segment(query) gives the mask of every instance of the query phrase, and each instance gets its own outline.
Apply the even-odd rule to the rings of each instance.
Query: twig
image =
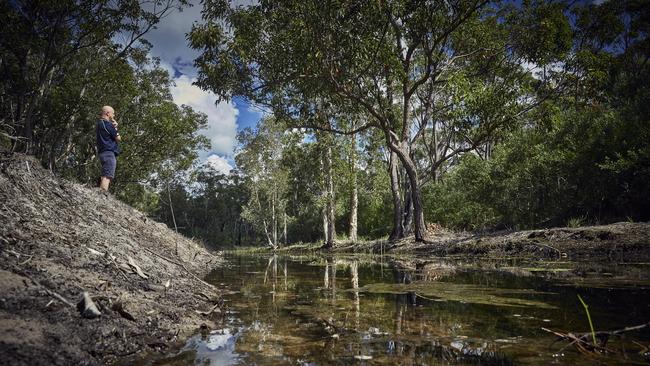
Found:
[[[17,252],[10,249],[7,249],[6,252],[7,252],[14,255],[18,259],[22,256],[24,255],[22,254]]]
[[[416,292],[414,294],[418,297],[422,298],[426,300],[433,301],[440,301],[432,298],[426,297],[421,295]]]
[[[616,353],[611,350],[605,347],[601,346],[597,344],[592,344],[586,340],[582,339],[585,335],[578,336],[570,333],[566,333],[566,334],[558,332],[542,327],[541,329],[548,332],[552,333],[559,337],[559,338],[573,341],[568,345],[574,345],[581,353],[589,354],[589,350],[585,348],[582,344],[584,344],[596,350],[597,349],[605,352]]]
[[[123,269],[118,266],[114,259],[111,258],[110,262],[114,265],[117,270],[118,268],[118,271],[124,278],[127,282],[129,280],[126,274]]]
[[[218,290],[215,286],[206,282],[187,269],[183,264],[179,262],[166,257],[159,254],[145,247],[142,247],[150,253],[156,256],[169,262],[177,265],[181,267],[188,273],[196,280],[205,285],[215,290]]]
[[[529,243],[534,245],[548,248],[557,252],[558,256],[558,258],[561,258],[562,254],[560,250],[549,245],[540,243],[530,242],[532,243]]]
[[[65,304],[73,308],[76,308],[76,305],[72,304],[71,302],[61,295],[49,289],[36,280],[32,278],[28,275],[14,266],[11,267],[14,267],[15,273],[18,273],[26,277],[36,285],[41,288],[47,293],[53,297],[54,297]]]
[[[44,288],[45,291],[50,295],[56,298],[65,304],[73,308],[75,308],[77,307],[65,298],[57,293],[48,289],[44,287],[34,280],[32,279],[33,282],[38,285]]]
[[[619,335],[623,333],[642,329],[650,326],[650,322],[646,322],[646,323],[634,326],[631,326],[616,330],[610,331],[596,331],[592,333],[579,334],[563,333],[544,328],[541,329],[557,336],[561,339],[572,341],[568,345],[562,348],[563,350],[568,346],[572,345],[577,348],[580,352],[588,354],[591,352],[585,347],[589,347],[594,350],[598,350],[612,353],[616,353],[608,348],[595,343],[593,344],[587,341],[586,338],[590,335],[595,338],[595,337],[602,338],[600,337],[606,338],[613,335]]]
[[[622,329],[611,331],[601,331],[595,333],[598,335],[603,334],[616,335],[627,332],[635,330],[637,330],[650,326],[650,322],[649,322],[635,326],[626,327]]]
[[[218,310],[220,313],[220,308],[219,310],[220,305],[219,303],[215,303],[208,311],[202,311],[196,310],[194,311],[198,314],[207,316]]]

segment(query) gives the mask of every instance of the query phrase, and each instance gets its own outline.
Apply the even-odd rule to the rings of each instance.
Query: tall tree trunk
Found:
[[[277,188],[275,182],[274,185],[274,190],[272,196],[272,226],[273,244],[274,248],[276,248],[278,243],[277,217],[276,212],[276,202]]]
[[[391,184],[391,190],[393,201],[393,228],[388,240],[395,240],[403,238],[402,213],[403,215],[403,204],[399,187],[399,181],[397,159],[397,154],[391,150],[389,160],[389,172]]]
[[[267,223],[266,219],[262,219],[262,222],[264,230],[265,235],[267,239],[268,244],[271,248],[276,249],[276,247],[271,238],[267,224]],[[262,212],[261,202],[260,202],[258,193],[257,189],[254,188],[255,199],[256,199],[259,211],[260,212]]]
[[[175,231],[178,233],[177,225],[173,208],[173,204],[171,199],[169,182],[167,182],[167,186],[168,200],[170,208],[171,214],[173,221]]]
[[[328,200],[326,179],[325,175],[326,171],[324,161],[323,153],[321,151],[319,160],[321,169],[324,173],[321,180],[321,185],[322,189],[321,193],[321,197],[323,204],[322,208],[321,213],[323,228],[323,237],[325,245],[329,243],[328,218],[327,202]]]
[[[352,134],[352,146],[350,158],[351,178],[351,187],[349,228],[349,239],[352,243],[356,243],[357,239],[358,207],[358,192],[357,187],[356,164],[356,136]]]
[[[327,243],[329,242],[328,233],[329,235],[328,228],[328,220],[327,209],[327,205],[324,205],[321,211],[321,212],[323,227],[324,242]],[[325,197],[324,193],[322,197]]]
[[[171,198],[170,191],[169,182],[167,182],[167,188],[168,198],[171,214],[173,221],[175,231],[178,233],[177,222],[176,224],[175,216],[173,208],[173,204]],[[178,241],[176,241],[175,251],[175,255],[178,256],[179,255],[178,248]]]
[[[326,243],[326,247],[331,248],[335,246],[336,235],[335,220],[335,199],[334,190],[332,158],[332,147],[327,145],[326,152],[326,161],[327,169],[326,173],[327,177],[327,190],[328,198],[327,202],[328,240]]]
[[[287,215],[285,211],[284,213],[283,228],[284,244],[285,246],[288,244],[287,239]]]
[[[413,206],[413,217],[415,241],[420,242],[425,241],[425,236],[426,232],[423,208],[421,193],[418,176],[417,169],[414,162],[411,158],[406,147],[407,143],[404,141],[398,146],[389,142],[391,150],[396,153],[406,170],[411,188],[411,199]]]
[[[332,146],[333,142],[330,135],[326,134],[317,134],[317,140],[320,145],[320,163],[323,174],[321,182],[322,188],[322,196],[324,200],[323,209],[323,228],[325,240],[323,248],[330,249],[334,247],[336,238],[335,221],[335,202],[333,177]]]
[[[25,138],[24,152],[28,154],[34,154],[34,129],[36,122],[35,117],[41,100],[51,84],[54,71],[54,68],[49,68],[49,71],[43,70],[39,79],[37,91],[28,105],[24,119],[23,130],[22,136]]]
[[[408,236],[412,233],[413,225],[413,210],[412,197],[409,183],[405,182],[404,184],[406,188],[404,196],[405,200],[403,210],[404,210],[403,221],[403,228],[404,236]]]

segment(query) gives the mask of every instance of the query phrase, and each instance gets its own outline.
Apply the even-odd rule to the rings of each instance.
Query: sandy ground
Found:
[[[46,170],[34,159],[20,155],[1,155],[0,164],[0,363],[14,365],[87,365],[120,362],[149,353],[162,352],[200,329],[213,327],[212,319],[218,312],[220,301],[218,291],[199,279],[221,260],[198,243],[175,233],[164,225],[148,219],[144,214],[93,188],[86,187],[59,179]],[[76,306],[85,291],[91,296],[102,315],[92,319],[83,317]],[[217,310],[208,315],[200,314],[213,308]]]

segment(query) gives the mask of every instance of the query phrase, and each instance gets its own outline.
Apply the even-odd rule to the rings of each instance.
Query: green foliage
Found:
[[[242,217],[254,227],[260,234],[265,236],[268,244],[274,247],[279,246],[281,233],[287,202],[286,198],[288,186],[288,170],[281,164],[284,144],[283,133],[272,119],[261,120],[256,130],[246,129],[239,133],[238,137],[240,145],[240,149],[236,157],[237,164],[246,179],[245,183],[250,193],[249,200],[242,210]]]
[[[235,171],[228,175],[221,174],[208,165],[204,165],[195,170],[191,181],[173,183],[160,192],[160,203],[156,209],[155,216],[170,227],[174,229],[174,219],[171,213],[173,209],[179,232],[189,237],[200,238],[209,246],[216,249],[233,246],[246,245],[255,239],[252,228],[244,222],[241,216],[243,207],[248,199],[248,193],[240,176]]]
[[[574,217],[567,220],[566,225],[567,227],[571,228],[575,228],[579,227],[584,226],[585,222],[585,218],[583,217]]]
[[[377,146],[366,145],[363,157],[365,162],[364,167],[359,173],[358,177],[359,212],[358,220],[359,230],[359,235],[370,239],[374,239],[386,236],[391,225],[391,214],[392,207],[390,185],[390,180],[386,166],[387,164],[380,151],[375,149]]]
[[[437,221],[449,226],[467,228],[505,226],[524,228],[604,222],[627,218],[648,219],[650,200],[647,194],[650,175],[648,169],[648,142],[628,134],[629,123],[616,114],[604,114],[600,111],[564,111],[558,118],[558,124],[551,131],[524,129],[496,148],[492,160],[483,161],[475,157],[463,159],[441,183],[432,189],[432,201],[437,207],[431,214]],[[648,127],[640,128],[636,132],[641,136],[648,134]],[[485,220],[485,214],[493,220]]]
[[[600,6],[575,7],[573,11],[576,15],[574,53],[570,56],[563,56],[565,47],[555,47],[552,40],[565,39],[555,6],[538,3],[523,6],[515,24],[532,24],[540,17],[557,17],[557,21],[539,25],[558,29],[555,36],[536,44],[526,40],[527,35],[521,35],[520,52],[527,52],[531,61],[542,63],[565,58],[568,70],[574,71],[568,79],[572,84],[558,97],[545,100],[537,109],[526,115],[525,123],[510,133],[504,135],[488,160],[480,160],[475,157],[464,157],[439,183],[428,190],[429,216],[445,225],[461,228],[502,227],[530,228],[557,225],[572,226],[629,219],[646,221],[650,216],[650,128],[648,123],[650,92],[650,68],[647,61],[650,54],[644,29],[648,29],[647,8],[634,1],[624,2],[607,2]]]
[[[95,121],[102,105],[110,105],[115,108],[120,125],[123,153],[118,160],[118,173],[112,188],[118,197],[146,212],[153,212],[159,203],[154,191],[191,166],[197,155],[197,151],[208,147],[208,141],[197,132],[206,125],[206,117],[187,107],[178,107],[173,103],[170,92],[171,81],[167,72],[147,56],[149,49],[141,37],[163,17],[172,11],[187,4],[186,0],[172,0],[154,8],[137,1],[43,1],[7,2],[0,4],[0,16],[3,21],[14,26],[3,28],[0,43],[0,67],[2,78],[0,85],[0,136],[4,137],[0,144],[9,149],[35,154],[48,167],[66,177],[93,185],[100,173],[95,148]],[[116,44],[113,40],[119,34],[126,38],[126,43]]]
[[[551,3],[544,1],[524,1],[522,7],[509,15],[510,31],[516,50],[521,53],[526,61],[541,65],[563,60],[572,47],[572,30],[567,16],[564,12],[564,6],[563,2]]]
[[[431,186],[425,193],[425,206],[428,210],[427,215],[432,222],[437,222],[449,227],[464,229],[478,229],[494,227],[500,222],[500,218],[493,207],[486,203],[493,201],[493,185],[488,163],[474,155],[467,155],[462,158],[460,163],[449,172],[441,183]]]
[[[199,72],[198,84],[226,99],[239,95],[270,108],[273,114],[254,129],[241,130],[236,160],[239,172],[224,176],[205,166],[191,171],[198,152],[209,144],[197,131],[206,126],[206,117],[190,108],[176,106],[170,96],[171,77],[148,54],[148,45],[135,42],[173,8],[187,4],[182,0],[168,2],[163,10],[154,12],[138,1],[57,1],[5,2],[0,5],[0,15],[7,26],[0,31],[0,146],[37,155],[51,170],[82,182],[93,182],[98,170],[94,147],[94,120],[101,105],[115,106],[124,141],[114,188],[118,197],[173,226],[174,218],[180,231],[218,247],[249,242],[281,243],[286,218],[288,242],[312,242],[322,238],[324,217],[342,233],[348,227],[354,187],[358,190],[358,235],[378,239],[416,211],[409,207],[393,216],[421,190],[426,218],[457,229],[525,228],[650,219],[650,86],[649,6],[641,0],[608,1],[599,5],[563,1],[483,2],[479,0],[417,3],[395,0],[378,2],[264,1],[243,8],[222,0],[204,0],[204,23],[195,25],[188,41],[202,52],[196,62]],[[397,177],[392,185],[387,165],[391,151],[399,156]],[[116,34],[133,36],[125,45],[113,42]]]

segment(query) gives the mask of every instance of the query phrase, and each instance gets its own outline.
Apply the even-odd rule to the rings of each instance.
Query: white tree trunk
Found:
[[[352,146],[350,158],[351,178],[351,190],[349,228],[349,240],[353,243],[357,243],[358,209],[358,192],[357,187],[356,164],[356,137],[354,134],[352,137]]]

